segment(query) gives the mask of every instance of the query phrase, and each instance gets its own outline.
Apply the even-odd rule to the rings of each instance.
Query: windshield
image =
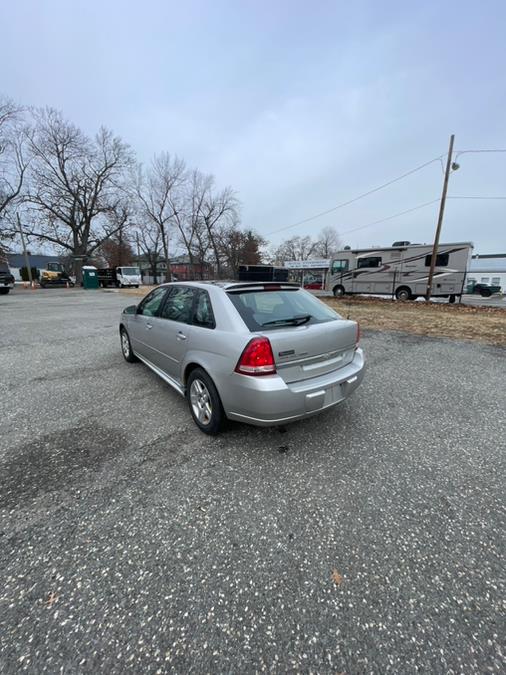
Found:
[[[0,273],[9,273],[9,268],[7,264],[3,262],[0,262]]]
[[[262,290],[234,292],[229,293],[230,299],[246,324],[251,331],[269,330],[312,323],[320,323],[340,319],[339,315],[312,295],[300,289],[295,288],[290,290]]]
[[[120,274],[128,276],[140,275],[140,271],[139,268],[133,267],[122,267],[124,268],[119,268]]]

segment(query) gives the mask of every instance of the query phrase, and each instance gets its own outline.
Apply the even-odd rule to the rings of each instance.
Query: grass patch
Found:
[[[320,298],[343,316],[358,321],[362,327],[377,330],[403,331],[420,335],[478,341],[489,344],[506,346],[506,310],[501,308],[437,303],[391,301],[387,299],[359,297],[355,296],[351,298]]]

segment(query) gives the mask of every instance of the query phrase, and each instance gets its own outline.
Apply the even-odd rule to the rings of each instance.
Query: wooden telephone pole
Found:
[[[34,287],[31,269],[29,257],[26,247],[25,241],[24,234],[19,213],[16,213],[17,221],[24,255],[26,270],[27,268],[27,273],[29,280],[30,288],[33,289]]]
[[[430,268],[426,290],[426,302],[430,301],[432,290],[434,272],[436,261],[439,242],[443,219],[446,200],[449,179],[452,163],[453,148],[455,136],[456,135],[452,134],[450,140],[446,166],[442,193],[437,224],[432,252]]]

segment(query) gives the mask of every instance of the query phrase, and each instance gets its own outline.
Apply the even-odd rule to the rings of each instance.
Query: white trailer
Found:
[[[398,300],[409,300],[425,295],[432,256],[432,245],[397,242],[392,246],[385,248],[356,249],[343,250],[336,254],[330,265],[326,286],[337,297],[347,294],[374,294],[395,296]],[[473,244],[469,242],[457,242],[457,243],[439,244],[433,278],[432,297],[448,297],[451,303],[463,293],[466,273],[469,267],[473,248]]]

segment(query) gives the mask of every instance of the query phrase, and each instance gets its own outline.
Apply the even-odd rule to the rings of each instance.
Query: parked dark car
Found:
[[[11,273],[7,264],[0,261],[0,294],[8,294],[13,287],[14,289],[14,284],[15,280],[13,275]]]

